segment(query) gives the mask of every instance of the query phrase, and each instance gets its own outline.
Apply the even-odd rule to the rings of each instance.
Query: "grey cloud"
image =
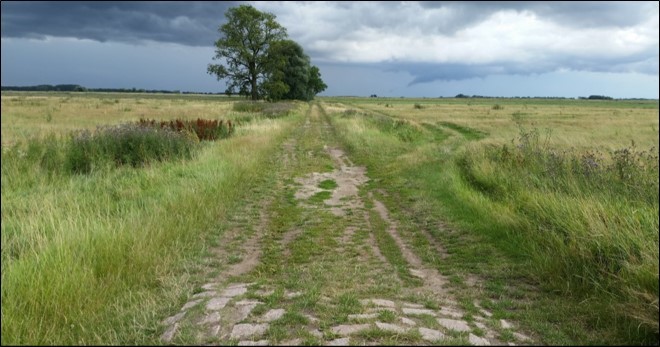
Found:
[[[437,81],[457,81],[475,78],[483,78],[493,75],[527,75],[548,73],[560,70],[566,70],[613,73],[622,73],[639,72],[654,75],[658,75],[658,55],[646,54],[642,54],[621,58],[595,57],[588,58],[570,57],[553,57],[528,63],[497,62],[486,64],[462,64],[458,63],[446,64],[420,63],[384,63],[378,65],[385,71],[406,72],[413,76],[413,80],[408,84],[409,86]]]
[[[325,50],[314,46],[318,41],[338,42],[351,38],[358,42],[362,39],[355,36],[358,29],[366,27],[374,29],[383,35],[398,33],[413,35],[436,34],[451,35],[459,30],[473,26],[501,10],[527,11],[565,26],[576,28],[629,27],[645,21],[658,13],[658,3],[652,2],[449,2],[337,2],[321,4],[328,8],[313,15],[314,27],[309,26],[307,21],[302,21],[296,10],[311,3],[256,3],[255,6],[276,14],[283,25],[297,28],[289,33],[300,42],[314,60],[332,62],[332,50],[341,45],[329,44]],[[224,13],[229,7],[236,6],[235,2],[12,2],[2,1],[1,6],[2,37],[15,38],[71,37],[99,41],[138,42],[144,40],[175,43],[190,46],[212,46],[218,35],[217,29],[225,20]],[[525,75],[555,71],[561,69],[603,72],[626,72],[633,71],[658,75],[658,48],[657,43],[648,50],[639,54],[614,57],[592,56],[588,57],[558,56],[548,52],[527,63],[517,63],[498,61],[477,65],[470,65],[455,62],[451,64],[421,63],[381,63],[369,66],[379,66],[385,71],[400,71],[410,73],[413,77],[411,85],[439,81],[462,80],[501,74],[514,74]],[[289,26],[283,21],[290,20]]]
[[[226,9],[237,4],[229,2],[48,2],[10,2],[2,1],[2,37],[13,38],[42,38],[46,36],[69,37],[99,41],[137,42],[143,40],[174,43],[192,46],[211,46],[218,37],[217,29],[225,20],[224,14]]]
[[[224,13],[230,7],[235,6],[238,2],[119,2],[107,1],[85,2],[22,2],[2,1],[2,37],[25,38],[42,38],[46,36],[72,37],[102,41],[134,42],[141,40],[150,40],[196,46],[212,45],[218,37],[217,28],[224,20]],[[332,27],[321,38],[336,38],[360,27],[380,28],[384,33],[418,28],[420,32],[449,35],[484,20],[494,13],[501,10],[530,11],[540,16],[571,27],[631,26],[642,21],[658,11],[657,2],[496,2],[423,2],[336,2],[329,5],[335,10],[320,14],[323,20],[332,22]],[[256,7],[270,7],[277,16],[286,16],[287,6],[271,5],[257,2]],[[416,11],[417,16],[402,16],[408,7],[421,7],[435,12]]]
[[[560,1],[556,2],[534,1],[476,1],[472,2],[440,1],[419,2],[426,8],[451,8],[460,16],[457,20],[473,23],[499,11],[508,10],[519,11],[530,11],[541,17],[551,20],[562,25],[580,28],[588,27],[592,28],[599,27],[629,27],[640,23],[653,14],[658,12],[658,2],[622,1],[607,2],[599,1]]]

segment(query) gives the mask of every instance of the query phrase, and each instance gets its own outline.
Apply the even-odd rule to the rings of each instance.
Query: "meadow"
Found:
[[[502,318],[515,318],[532,331],[540,343],[559,344],[658,344],[658,101],[640,100],[320,98],[314,104],[328,124],[330,134],[299,142],[300,147],[323,148],[323,141],[339,141],[353,162],[367,167],[370,188],[387,192],[381,196],[420,257],[452,280],[467,311],[474,296]],[[249,206],[256,191],[273,191],[278,182],[290,180],[277,157],[289,138],[307,125],[311,104],[299,102],[285,106],[245,105],[241,99],[220,96],[2,92],[2,344],[155,344],[162,329],[158,322],[200,284],[195,269],[209,254],[209,249],[227,229],[222,223]],[[64,170],[65,165],[47,158],[64,157],[74,132],[147,119],[161,121],[201,119],[232,121],[237,126],[232,136],[214,141],[198,141],[190,154],[137,165],[106,165],[84,173]],[[285,202],[273,208],[273,223],[292,224],[298,209]],[[418,230],[425,230],[448,251],[446,259],[430,251]],[[301,168],[326,166],[331,160],[308,159],[302,149],[298,152]],[[467,286],[469,276],[479,277],[485,285]]]
[[[592,102],[587,100],[483,99],[416,100],[400,99],[338,99],[329,107],[338,132],[354,155],[367,163],[370,172],[401,193],[397,200],[402,211],[408,211],[410,218],[419,220],[418,228],[439,221],[451,221],[462,228],[487,237],[512,257],[519,259],[527,276],[548,289],[583,301],[596,319],[589,325],[601,325],[603,320],[619,326],[633,336],[641,326],[658,333],[658,101],[632,101]],[[450,236],[436,233],[447,245],[452,243]],[[496,265],[498,271],[509,271]]]

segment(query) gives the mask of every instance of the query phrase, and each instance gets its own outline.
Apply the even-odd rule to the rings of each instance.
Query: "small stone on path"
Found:
[[[267,340],[261,340],[255,341],[243,340],[245,341],[240,341],[238,342],[238,346],[269,346],[269,341]]]
[[[406,332],[408,328],[404,328],[393,324],[378,322],[375,323],[378,328],[382,330],[396,333],[401,334]]]
[[[427,315],[436,316],[435,312],[431,311],[433,310],[426,309],[406,308],[402,308],[402,312],[405,314],[410,315]]]
[[[261,335],[265,333],[269,326],[268,324],[238,324],[233,327],[230,337],[233,339],[238,339],[249,338],[254,336]]]
[[[211,291],[215,289],[218,284],[219,283],[210,283],[203,285],[202,288],[208,291]]]
[[[341,338],[330,341],[327,344],[326,342],[326,346],[348,346],[350,341],[351,340],[347,337],[343,338]]]
[[[289,299],[295,298],[300,296],[303,294],[300,292],[287,292],[285,295],[286,298]]]
[[[359,302],[363,305],[367,305],[370,303],[372,303],[377,306],[394,308],[395,307],[395,303],[393,301],[381,299],[364,299]]]
[[[437,318],[438,323],[447,328],[450,329],[461,332],[471,331],[468,325],[465,321],[459,320],[447,319],[441,318]]]
[[[411,326],[415,326],[416,324],[416,322],[408,318],[404,317],[400,317],[402,323]]]
[[[178,328],[178,323],[175,323],[175,324],[169,327],[161,336],[161,340],[165,343],[170,343],[174,336]]]
[[[181,309],[181,311],[185,311],[195,306],[200,303],[204,299],[195,299],[197,300],[190,301],[185,304]]]
[[[171,325],[177,322],[182,318],[185,316],[186,312],[179,312],[181,313],[177,313],[177,314],[167,318],[160,323],[163,325]]]
[[[222,297],[217,297],[210,300],[209,301],[206,306],[207,310],[211,310],[216,311],[214,310],[219,310],[225,307],[226,305],[230,300],[230,298]]]
[[[375,313],[368,313],[366,314],[352,314],[348,315],[348,319],[372,319],[377,317],[379,315]]]
[[[479,329],[486,330],[486,325],[481,322],[474,322],[474,323]]]
[[[271,322],[281,318],[285,313],[285,309],[272,309],[265,314],[264,313],[263,319],[264,321]]]
[[[370,324],[358,324],[354,325],[341,325],[330,328],[332,332],[341,336],[344,336],[356,333],[360,331],[365,330],[370,328]]]
[[[410,274],[421,279],[425,279],[426,277],[425,273],[420,270],[412,269],[410,269]]]
[[[443,339],[445,336],[442,332],[435,330],[421,327],[419,330],[420,334],[422,335],[422,339],[432,342]]]
[[[278,345],[283,346],[296,346],[301,345],[303,341],[302,340],[301,338],[294,338],[294,339],[283,341]]]
[[[202,325],[205,324],[214,324],[220,322],[220,317],[221,319],[220,313],[216,311],[214,311],[203,318],[198,324]]]
[[[487,339],[480,337],[477,336],[471,333],[469,335],[469,341],[472,345],[479,346],[487,346],[491,345],[489,341]]]
[[[452,317],[455,318],[462,318],[463,314],[460,312],[456,310],[444,307],[439,312],[439,314]]]
[[[205,291],[193,295],[192,298],[194,299],[199,298],[212,297],[217,295],[218,294],[214,291]]]
[[[247,288],[244,286],[234,286],[226,289],[222,292],[221,296],[228,297],[233,297],[244,294],[247,292]]]
[[[532,339],[525,335],[520,333],[514,332],[513,334],[516,339],[520,341],[532,341],[530,340]]]

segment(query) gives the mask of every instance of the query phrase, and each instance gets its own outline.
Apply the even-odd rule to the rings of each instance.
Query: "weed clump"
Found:
[[[258,102],[242,101],[244,102],[235,102],[233,105],[233,110],[239,112],[251,112],[256,113],[261,112],[264,108],[266,103]]]
[[[342,115],[344,117],[350,117],[358,115],[358,111],[354,109],[348,109],[344,111],[343,110]]]
[[[190,158],[193,153],[195,142],[189,135],[169,129],[163,129],[142,126],[135,124],[124,124],[116,126],[109,126],[99,127],[94,133],[84,130],[72,135],[69,143],[65,150],[65,168],[72,173],[89,173],[95,168],[110,164],[118,166],[126,165],[134,167],[139,167],[155,161],[173,160],[179,158]]]
[[[146,127],[167,129],[179,132],[188,132],[194,134],[198,140],[208,140],[210,141],[229,137],[234,131],[234,127],[231,121],[198,119],[196,120],[182,120],[178,119],[169,121],[160,121],[145,119],[140,119],[137,124],[142,127]]]
[[[233,110],[239,112],[261,113],[264,116],[268,118],[277,118],[281,117],[288,116],[295,105],[289,102],[279,102],[269,103],[261,102],[246,101],[242,102],[237,102],[233,104]]]

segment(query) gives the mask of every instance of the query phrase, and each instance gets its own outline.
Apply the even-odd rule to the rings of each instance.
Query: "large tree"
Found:
[[[249,5],[242,5],[229,9],[225,14],[228,21],[217,30],[223,35],[215,42],[216,52],[215,60],[224,60],[226,65],[220,64],[208,64],[208,73],[216,75],[218,80],[228,79],[227,92],[234,94],[237,90],[240,95],[251,96],[252,101],[260,98],[259,93],[267,79],[269,63],[268,50],[272,43],[283,40],[287,36],[286,29],[276,22],[274,14],[262,12]]]
[[[281,40],[270,45],[268,53],[270,63],[268,67],[268,82],[265,86],[269,99],[274,100],[284,99],[309,101],[313,99],[315,95],[322,91],[327,87],[320,78],[320,73],[318,68],[310,64],[310,58],[304,52],[303,48],[297,43],[291,40]]]

